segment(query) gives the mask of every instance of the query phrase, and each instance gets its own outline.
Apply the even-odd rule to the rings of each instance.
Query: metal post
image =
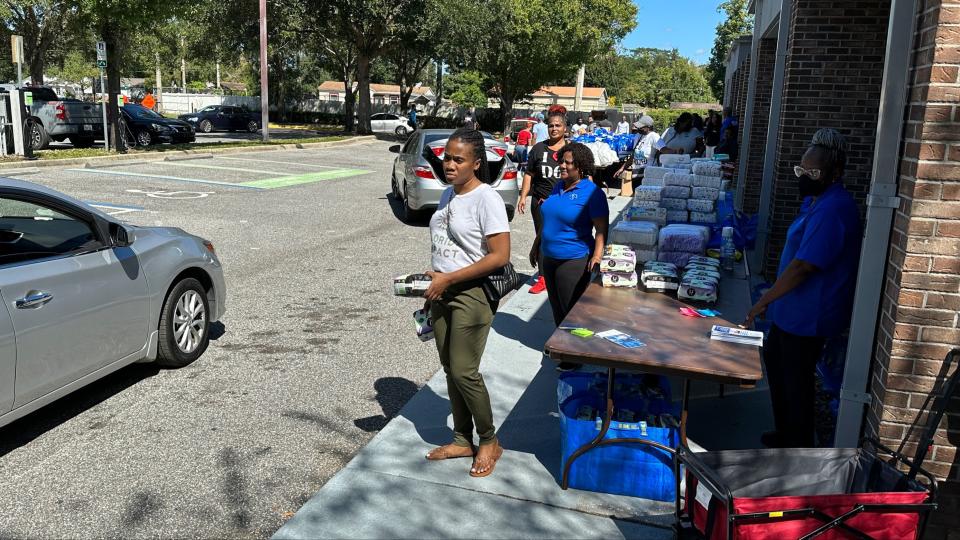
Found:
[[[159,52],[155,52],[156,64],[156,88],[155,88],[157,103],[157,107],[159,111],[163,110],[162,104],[163,102],[162,96],[163,92],[162,84],[161,71],[160,59]]]
[[[261,96],[261,124],[262,140],[265,142],[269,141],[269,110],[268,87],[267,39],[267,11],[266,0],[260,0],[259,6],[260,10],[260,74]]]
[[[185,38],[181,35],[181,72],[182,90],[185,94],[187,92],[186,81],[186,73],[185,50]]]
[[[909,87],[909,73],[912,55],[911,51],[917,18],[917,0],[893,0],[890,12],[871,185],[867,200],[866,226],[861,251],[848,346],[835,433],[835,447],[855,447],[859,441],[866,404],[869,400],[869,376],[873,355],[880,302],[884,287],[885,267],[894,215],[899,205],[897,186],[899,167],[899,151]]]
[[[216,88],[219,89],[221,88],[221,74],[220,63],[218,60],[216,63]]]
[[[105,74],[104,69],[100,69],[101,97],[101,105],[103,125],[104,147],[105,150],[109,150],[109,141],[107,117],[108,95],[106,87]]]
[[[24,136],[24,130],[22,127],[24,124],[24,106],[21,92],[17,91],[13,91],[7,94],[10,101],[12,132],[14,139],[14,146],[16,155],[25,155],[25,150],[27,143]]]
[[[17,41],[18,49],[18,55],[17,72],[18,74],[17,87],[21,86],[23,82],[22,71],[22,65],[24,56],[23,45],[23,41],[22,37]]]

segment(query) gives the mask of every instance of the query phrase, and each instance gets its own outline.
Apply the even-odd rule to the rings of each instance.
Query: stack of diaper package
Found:
[[[722,165],[719,161],[699,160],[692,163],[691,191],[687,207],[690,212],[689,221],[695,223],[716,224],[718,219],[716,208],[721,191],[722,181]]]
[[[644,289],[649,292],[657,292],[672,293],[678,289],[680,280],[676,265],[668,262],[650,261],[645,263],[640,278]]]
[[[621,220],[614,225],[609,234],[609,241],[613,244],[628,246],[635,253],[635,261],[641,263],[651,260],[655,260],[657,256],[657,244],[660,227],[655,221]]]
[[[649,166],[645,168],[642,183],[635,193],[633,205],[644,209],[633,211],[634,215],[642,216],[651,213],[655,199],[665,221],[673,223],[713,223],[717,222],[716,203],[720,195],[721,179],[721,163],[703,158],[691,158],[687,155],[668,154],[660,156],[661,166]],[[658,188],[655,198],[651,194]],[[649,194],[642,190],[651,190]]]
[[[682,268],[687,265],[691,257],[704,255],[710,236],[710,231],[707,227],[685,224],[671,224],[660,230],[658,235],[659,247],[657,260],[661,262],[668,262],[673,264],[678,268]]]
[[[605,248],[600,267],[602,286],[607,287],[621,287],[636,288],[638,284],[638,277],[636,271],[636,257],[634,251],[628,246],[620,244],[608,244]]]

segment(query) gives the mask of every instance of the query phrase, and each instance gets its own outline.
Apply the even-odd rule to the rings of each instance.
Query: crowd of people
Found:
[[[842,182],[847,150],[842,136],[834,130],[819,130],[795,170],[799,192],[807,198],[788,234],[776,282],[748,313],[745,327],[765,313],[773,326],[765,342],[764,356],[777,429],[764,435],[761,442],[768,447],[814,447],[814,367],[827,339],[843,331],[849,323],[861,232],[858,207]],[[443,157],[443,172],[449,186],[431,220],[432,255],[431,284],[425,295],[432,317],[441,364],[446,375],[454,426],[454,440],[427,453],[429,461],[472,457],[470,476],[481,477],[492,473],[503,451],[497,438],[488,392],[479,369],[487,338],[498,304],[485,289],[485,279],[510,264],[510,228],[503,202],[489,185],[484,138],[475,125],[459,128],[449,137]],[[607,197],[595,180],[594,155],[586,145],[566,140],[569,135],[585,128],[580,119],[570,127],[563,107],[554,107],[522,131],[517,143],[527,164],[517,208],[521,214],[531,211],[536,235],[528,256],[531,265],[539,270],[539,279],[530,292],[546,291],[555,324],[559,326],[587,288],[603,254],[610,219]],[[735,155],[737,122],[728,109],[723,116],[711,113],[706,120],[685,112],[662,134],[655,133],[653,118],[643,115],[630,126],[636,135],[633,153],[618,171],[638,176],[662,154],[721,152]],[[578,369],[576,364],[560,363],[558,370]]]

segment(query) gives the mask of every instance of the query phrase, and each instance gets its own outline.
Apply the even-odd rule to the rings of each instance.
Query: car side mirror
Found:
[[[122,225],[115,223],[111,223],[109,226],[109,232],[112,243],[114,247],[129,247],[132,243],[131,235],[127,229]]]

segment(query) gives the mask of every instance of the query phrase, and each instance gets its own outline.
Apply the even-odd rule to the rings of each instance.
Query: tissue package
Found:
[[[691,255],[702,255],[706,249],[707,239],[697,228],[688,226],[676,226],[670,225],[660,230],[659,237],[659,246],[662,251],[685,252]],[[677,266],[686,266],[687,261]]]
[[[686,210],[668,210],[666,217],[668,222],[677,223],[685,223],[689,221],[689,212]]]
[[[634,206],[632,206],[627,210],[625,219],[629,221],[646,221],[655,223],[661,226],[665,225],[667,217],[667,210],[663,208],[645,208],[636,206],[636,201],[634,201]]]
[[[634,201],[659,201],[662,196],[663,188],[658,186],[652,186],[642,185],[635,188],[634,195]]]
[[[638,280],[636,272],[626,273],[618,273],[610,272],[608,273],[602,273],[602,285],[605,287],[613,287],[636,288],[638,284]]]
[[[690,215],[689,221],[693,223],[697,223],[714,224],[718,222],[718,217],[716,212],[691,212]]]
[[[716,201],[719,197],[720,190],[715,188],[703,187],[693,187],[691,191],[691,198],[696,199],[711,200]]]
[[[722,186],[722,179],[718,177],[699,175],[693,175],[691,182],[692,187],[706,187],[718,189]]]
[[[687,199],[677,198],[663,198],[660,202],[660,206],[668,210],[687,210]]]
[[[691,190],[688,186],[670,185],[662,188],[662,198],[686,199],[690,197]]]
[[[655,246],[657,242],[659,230],[659,226],[655,223],[644,221],[619,221],[610,233],[610,241],[619,244],[627,244],[645,246]]]
[[[692,169],[693,174],[707,176],[719,177],[722,176],[722,166],[720,162],[712,161],[706,162],[698,162],[693,164]]]
[[[693,254],[688,252],[676,251],[665,251],[661,249],[658,252],[657,260],[661,262],[668,262],[678,267],[682,267],[686,265]]]
[[[711,200],[697,199],[689,199],[687,202],[687,209],[693,212],[709,213],[714,211],[715,207],[715,201]]]
[[[694,176],[686,173],[667,173],[664,177],[664,184],[667,186],[683,186],[690,187]]]

